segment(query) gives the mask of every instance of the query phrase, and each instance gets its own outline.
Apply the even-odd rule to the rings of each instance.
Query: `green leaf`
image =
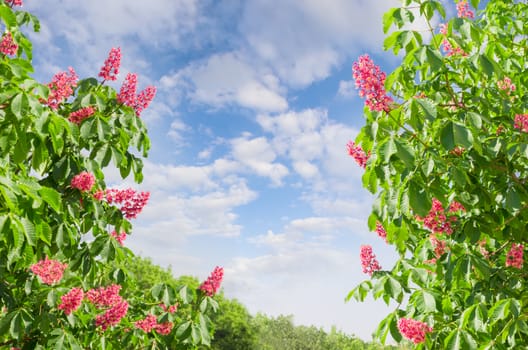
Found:
[[[437,106],[430,100],[426,98],[419,98],[415,99],[416,103],[420,106],[426,117],[431,120],[437,118]]]
[[[47,204],[51,206],[51,208],[57,212],[60,212],[61,208],[61,195],[54,189],[47,187],[41,187],[38,192],[42,197],[42,198]]]
[[[493,324],[500,320],[502,320],[509,316],[510,312],[510,306],[511,300],[509,299],[502,299],[497,302],[489,311],[489,320],[491,324]]]
[[[24,229],[24,233],[27,241],[29,245],[34,246],[36,245],[37,238],[34,224],[27,218],[23,216],[20,220],[20,221]]]
[[[427,59],[431,67],[431,72],[436,72],[443,68],[443,59],[441,55],[438,51],[438,50],[434,49],[429,46],[427,46],[426,53]]]
[[[27,113],[29,108],[29,104],[27,95],[23,92],[18,94],[12,99],[11,104],[11,110],[15,116],[19,119],[23,118]]]
[[[447,336],[447,337],[444,342],[445,346],[446,349],[451,350],[458,350],[462,349],[462,335],[459,329],[458,328],[454,330]]]
[[[413,169],[415,165],[415,161],[414,150],[411,146],[398,139],[395,140],[397,151],[397,155],[400,160],[402,160],[406,167],[410,169]]]
[[[494,65],[493,65],[491,60],[484,54],[481,54],[479,57],[479,62],[482,69],[487,76],[490,77],[493,75],[494,71]]]
[[[381,145],[380,150],[380,154],[384,161],[384,163],[389,163],[391,156],[397,153],[397,149],[396,144],[393,138],[389,138],[385,143]]]
[[[429,197],[427,192],[424,187],[416,183],[415,181],[411,180],[409,186],[409,203],[416,214],[422,217],[426,216],[431,208],[432,204],[431,200]]]
[[[473,142],[473,137],[470,131],[463,125],[456,123],[448,122],[441,132],[441,142],[445,149],[450,150],[458,146],[463,146],[461,147],[467,148],[471,147]]]
[[[16,18],[13,12],[10,7],[4,6],[0,6],[0,16],[6,25],[9,29],[17,27],[17,23]]]

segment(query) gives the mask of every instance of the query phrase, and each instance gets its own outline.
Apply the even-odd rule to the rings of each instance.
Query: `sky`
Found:
[[[297,324],[339,329],[368,340],[381,319],[392,310],[379,301],[343,303],[347,293],[368,276],[362,273],[359,258],[360,244],[371,244],[383,268],[390,268],[396,257],[393,249],[368,230],[366,221],[374,198],[361,185],[362,170],[346,152],[346,143],[354,138],[364,122],[362,115],[363,105],[352,82],[351,66],[358,56],[367,53],[388,72],[398,64],[398,58],[382,50],[383,36],[381,22],[383,13],[400,2],[391,0],[178,0],[97,0],[83,1],[61,0],[24,0],[24,8],[41,19],[41,32],[30,36],[34,44],[35,77],[45,83],[56,73],[72,66],[81,78],[96,77],[111,47],[121,47],[123,59],[117,89],[128,72],[137,72],[140,89],[153,84],[158,90],[155,100],[141,116],[148,128],[152,147],[144,169],[145,180],[140,185],[121,180],[116,171],[107,171],[108,183],[151,191],[150,201],[134,224],[134,229],[125,244],[135,252],[162,266],[171,266],[174,275],[192,275],[204,280],[216,265],[225,267],[223,290],[227,297],[239,299],[252,313],[262,312],[272,316],[293,314]]]

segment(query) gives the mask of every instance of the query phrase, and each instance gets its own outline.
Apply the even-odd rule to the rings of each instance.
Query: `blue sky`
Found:
[[[293,314],[297,323],[337,328],[367,339],[389,309],[381,302],[343,303],[347,292],[366,277],[362,274],[359,259],[359,245],[371,243],[383,267],[389,267],[395,258],[394,251],[367,229],[366,221],[373,197],[361,187],[362,171],[347,154],[345,146],[363,124],[362,111],[363,105],[351,81],[351,65],[362,53],[368,53],[387,71],[398,63],[391,54],[382,52],[381,16],[399,2],[387,0],[217,0],[132,0],[48,1],[25,0],[25,9],[37,15],[42,21],[42,32],[34,36],[36,77],[46,83],[57,72],[72,66],[81,77],[96,76],[111,47],[121,47],[123,56],[119,84],[128,72],[138,72],[140,88],[154,84],[159,91],[150,108],[143,113],[152,142],[150,157],[145,162],[145,182],[135,187],[152,192],[149,204],[135,222],[134,231],[126,243],[131,249],[163,266],[171,265],[175,275],[186,274],[204,279],[216,265],[225,266],[224,293],[240,300],[253,313],[260,311],[270,315]],[[107,171],[109,183],[123,184],[116,171]]]

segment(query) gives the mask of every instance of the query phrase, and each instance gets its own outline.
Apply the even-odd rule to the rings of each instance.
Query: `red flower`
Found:
[[[123,84],[117,97],[117,101],[122,104],[127,105],[125,106],[135,107],[136,100],[137,80],[137,75],[133,73],[128,73]]]
[[[18,49],[18,45],[14,42],[13,38],[10,32],[8,32],[4,34],[0,43],[0,52],[4,54],[5,55],[16,55]]]
[[[368,55],[365,54],[359,57],[358,61],[353,64],[353,77],[355,81],[356,88],[360,88],[359,95],[361,97],[365,97],[366,99],[365,103],[370,111],[390,111],[390,105],[393,101],[392,97],[387,96],[384,85],[386,77],[385,73],[381,71],[379,66],[375,65]]]
[[[100,69],[99,77],[101,77],[105,80],[115,81],[119,72],[120,65],[121,61],[121,52],[120,48],[112,48],[107,58],[104,63],[104,66]]]
[[[90,173],[85,171],[86,172],[82,172],[79,174],[74,176],[71,181],[71,187],[79,190],[82,192],[87,192],[91,190],[95,183],[95,179],[94,175]]]
[[[426,334],[431,332],[434,330],[429,326],[426,323],[411,319],[401,318],[398,322],[398,328],[401,334],[408,339],[412,341],[416,344],[423,343],[425,339]]]
[[[95,108],[91,106],[87,106],[76,111],[70,113],[68,120],[71,122],[79,125],[84,120],[88,118],[94,114],[95,112]]]
[[[217,266],[212,272],[208,278],[200,285],[199,289],[204,292],[207,296],[214,296],[218,291],[223,278],[223,274],[224,272],[222,267]]]
[[[84,297],[84,293],[82,289],[78,288],[72,288],[69,292],[61,297],[61,303],[58,307],[58,309],[64,310],[64,314],[68,315],[79,308],[82,303]]]
[[[360,167],[365,168],[368,160],[370,156],[370,151],[368,155],[366,154],[360,145],[356,145],[352,140],[347,143],[347,147],[349,155],[353,157],[356,162]]]
[[[67,264],[65,264],[55,260],[50,259],[49,260],[47,256],[45,259],[38,262],[30,267],[30,270],[35,274],[40,277],[43,283],[50,285],[54,284],[60,281],[62,278],[64,270],[67,268]]]
[[[370,245],[362,245],[360,248],[360,256],[362,267],[363,273],[367,273],[368,275],[372,275],[373,272],[381,270],[381,267],[374,254]]]

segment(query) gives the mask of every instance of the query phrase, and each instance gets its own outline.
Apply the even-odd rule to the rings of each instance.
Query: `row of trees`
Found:
[[[358,350],[396,349],[396,347],[367,343],[355,337],[333,329],[329,332],[313,326],[296,326],[293,321],[293,316],[287,316],[269,317],[263,314],[251,315],[245,306],[235,299],[228,299],[221,293],[216,296],[218,304],[218,311],[211,315],[212,333],[211,349],[218,350]],[[138,287],[147,290],[160,283],[165,283],[176,289],[185,284],[192,289],[199,287],[199,281],[195,278],[186,276],[174,278],[169,268],[165,269],[153,264],[149,259],[135,257],[130,263],[129,270]],[[397,349],[405,349],[401,347]]]

